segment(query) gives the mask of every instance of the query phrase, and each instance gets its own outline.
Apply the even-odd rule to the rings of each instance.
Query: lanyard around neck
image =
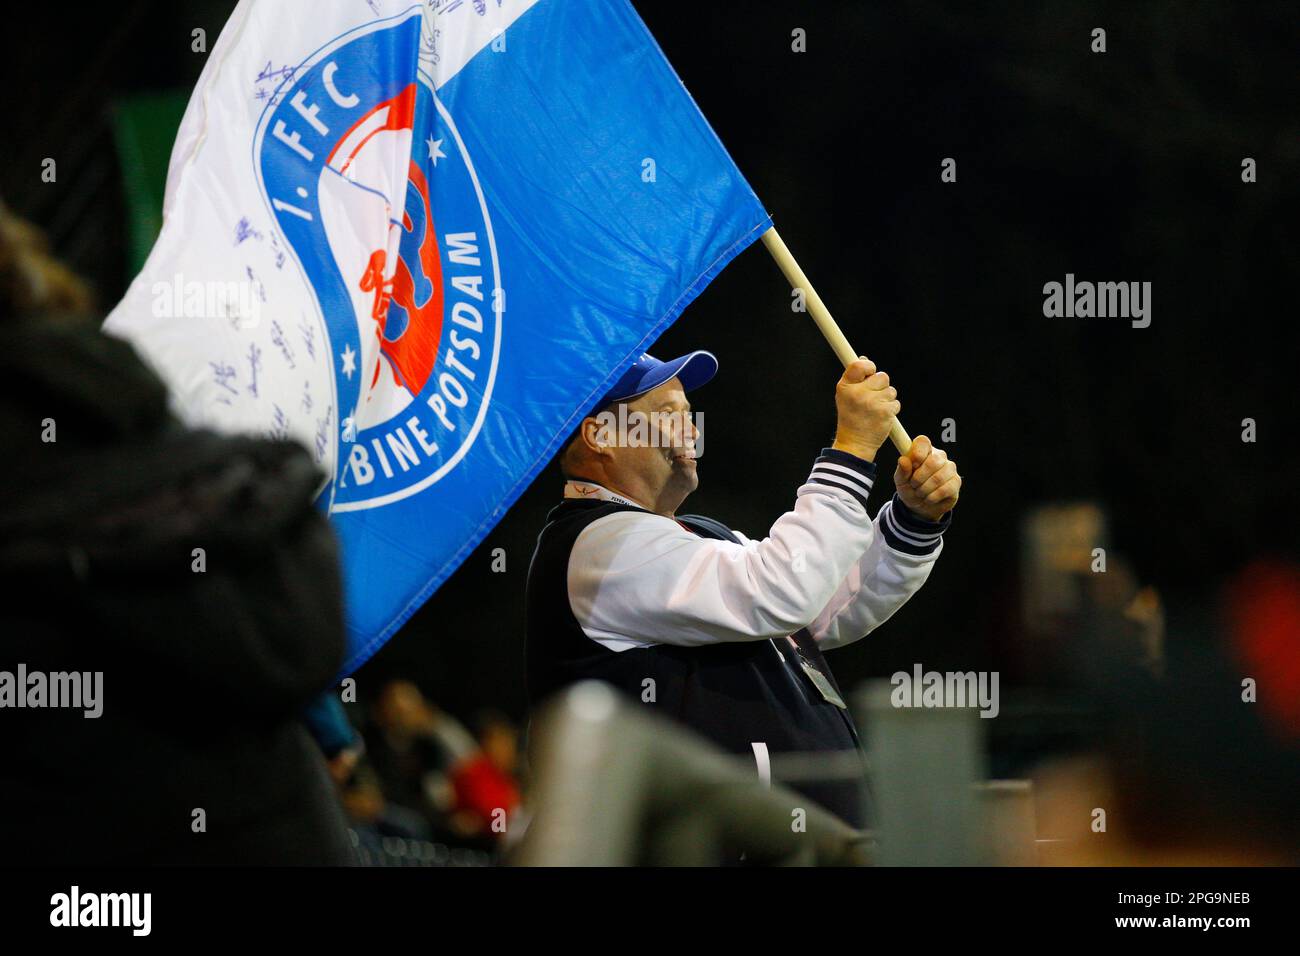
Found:
[[[596,483],[579,479],[569,479],[566,483],[564,491],[564,498],[589,499],[594,499],[614,502],[648,510],[638,503],[616,493]]]

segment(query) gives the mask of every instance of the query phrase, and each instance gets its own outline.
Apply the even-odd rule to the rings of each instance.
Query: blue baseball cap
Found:
[[[681,380],[684,390],[690,391],[708,382],[718,371],[719,363],[715,356],[708,351],[698,350],[669,361],[662,361],[644,352],[620,378],[594,409],[593,413],[613,402],[626,401],[648,392],[676,376]]]

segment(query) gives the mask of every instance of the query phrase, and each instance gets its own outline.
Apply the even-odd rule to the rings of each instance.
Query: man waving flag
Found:
[[[211,54],[182,123],[169,168],[162,233],[143,271],[105,327],[133,342],[169,383],[177,411],[192,425],[292,437],[311,449],[328,478],[320,495],[342,542],[348,615],[350,673],[380,646],[481,541],[590,409],[721,269],[771,224],[767,215],[627,0],[241,0]]]

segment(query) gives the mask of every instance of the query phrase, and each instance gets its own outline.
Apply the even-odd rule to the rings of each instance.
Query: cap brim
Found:
[[[679,378],[685,391],[690,391],[703,385],[713,378],[719,367],[718,361],[712,353],[702,350],[697,350],[675,359],[665,362],[643,379],[637,392],[618,400],[627,401],[651,391],[675,377]]]

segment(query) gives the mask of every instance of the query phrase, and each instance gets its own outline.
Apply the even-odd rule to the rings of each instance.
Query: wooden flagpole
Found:
[[[761,235],[763,243],[793,288],[803,290],[805,303],[809,313],[840,361],[846,367],[858,358],[858,353],[854,351],[840,328],[773,226]],[[907,454],[913,441],[896,417],[891,424],[890,439],[900,454]]]

